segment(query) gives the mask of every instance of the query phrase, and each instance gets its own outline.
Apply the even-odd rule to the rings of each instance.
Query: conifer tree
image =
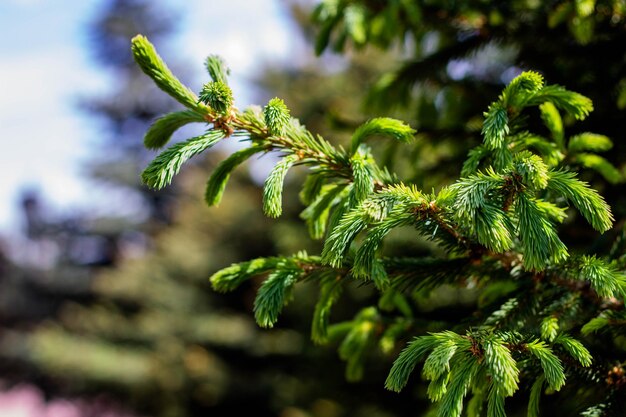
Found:
[[[307,281],[320,285],[319,298],[312,314],[311,337],[315,343],[337,343],[339,356],[346,361],[346,379],[356,381],[367,371],[369,354],[377,349],[394,358],[384,387],[395,392],[420,383],[419,369],[436,416],[505,416],[510,404],[524,404],[528,416],[538,416],[548,394],[562,401],[575,393],[578,399],[570,405],[567,412],[591,416],[623,414],[623,301],[626,294],[623,233],[618,234],[610,250],[603,254],[571,248],[559,237],[559,231],[575,224],[573,218],[581,218],[600,234],[612,229],[615,220],[610,207],[598,191],[579,178],[582,170],[595,169],[609,181],[621,181],[618,168],[597,154],[612,147],[611,139],[599,133],[566,134],[567,120],[583,120],[594,110],[591,99],[557,84],[548,84],[540,73],[527,70],[511,80],[484,110],[480,143],[469,151],[456,180],[425,191],[378,162],[368,142],[373,139],[397,142],[408,147],[416,131],[404,121],[386,117],[373,118],[357,127],[346,145],[336,144],[304,128],[279,98],[272,99],[262,108],[236,109],[225,63],[211,55],[205,64],[211,79],[197,95],[180,83],[145,37],[139,35],[132,40],[132,51],[139,66],[157,85],[187,109],[158,118],[145,135],[144,145],[151,149],[165,148],[173,131],[188,123],[206,123],[206,133],[166,148],[145,169],[141,178],[151,188],[167,187],[188,159],[213,147],[218,141],[237,139],[250,144],[222,161],[209,177],[204,194],[208,205],[218,205],[232,171],[252,156],[275,151],[281,155],[263,187],[263,210],[268,217],[281,216],[284,178],[295,165],[309,168],[299,196],[304,208],[302,216],[312,238],[323,241],[322,253],[252,259],[216,272],[210,279],[216,291],[229,292],[254,276],[265,276],[254,303],[254,315],[260,327],[274,327],[298,282]],[[342,22],[340,44],[350,38],[357,46],[386,32],[368,32],[366,6],[346,6],[341,12],[329,6],[345,2],[324,2],[317,11],[323,25],[319,48],[325,47],[333,30]],[[454,322],[435,322],[419,316],[418,303],[452,287],[473,296],[470,316]],[[341,302],[342,290],[355,283],[376,289],[378,301],[365,306],[348,322],[332,322],[332,307]],[[383,249],[389,234],[407,227],[429,252],[399,257]],[[579,25],[592,17],[576,15],[569,27],[580,43],[586,39]],[[409,2],[389,2],[409,9]]]

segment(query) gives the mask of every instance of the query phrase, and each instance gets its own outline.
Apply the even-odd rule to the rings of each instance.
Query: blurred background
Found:
[[[406,29],[390,13],[372,23],[380,48],[345,48],[339,39],[332,50],[315,57],[314,29],[310,17],[315,1],[299,0],[95,0],[91,1],[1,0],[0,5],[0,161],[3,171],[0,177],[0,417],[174,417],[242,415],[294,417],[387,416],[421,415],[425,392],[390,393],[381,388],[392,358],[380,355],[370,359],[364,381],[347,383],[335,346],[313,346],[308,334],[317,291],[304,283],[273,330],[258,329],[251,314],[257,280],[228,295],[216,294],[209,287],[208,276],[233,262],[303,250],[319,253],[319,243],[311,242],[298,216],[303,207],[297,202],[298,174],[288,176],[284,215],[279,222],[262,216],[260,186],[272,162],[261,157],[233,176],[219,208],[207,208],[201,194],[209,172],[236,144],[222,145],[186,167],[169,188],[156,193],[139,184],[139,174],[155,154],[142,148],[142,136],[153,119],[180,106],[161,92],[136,67],[130,54],[130,38],[139,32],[148,36],[172,70],[197,92],[208,78],[202,63],[208,54],[220,54],[231,67],[231,82],[239,109],[278,95],[309,129],[341,142],[362,122],[373,115],[399,117],[419,128],[420,134],[412,151],[399,153],[395,147],[376,149],[385,164],[400,174],[411,172],[417,185],[425,190],[456,177],[469,148],[479,142],[482,112],[505,84],[526,67],[542,71],[549,80],[591,96],[601,109],[579,128],[609,134],[617,143],[615,155],[625,154],[620,119],[626,104],[624,56],[601,68],[596,63],[624,43],[624,6],[600,15],[596,29],[601,48],[595,47],[586,22],[571,9],[548,26],[548,17],[559,12],[558,2],[514,1],[494,12],[489,5],[424,16],[424,29]],[[449,291],[440,299],[422,300],[424,322],[457,321],[471,311],[457,293]],[[372,296],[367,287],[352,287],[333,311],[333,321],[351,317]],[[402,236],[392,236],[388,247],[397,255],[430,250]],[[618,171],[601,173],[597,185],[623,183],[624,165]],[[621,186],[606,196],[622,218],[625,194]],[[564,237],[569,245],[588,240],[583,233]],[[195,132],[185,127],[175,137],[183,140]],[[372,0],[373,9],[388,11]],[[402,60],[404,67],[388,77]]]

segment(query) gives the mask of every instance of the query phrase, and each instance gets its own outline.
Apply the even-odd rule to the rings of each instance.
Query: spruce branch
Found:
[[[260,147],[267,151],[282,151],[287,158],[294,163],[296,158],[298,162],[329,173],[334,177],[352,182],[357,177],[357,200],[374,185],[365,182],[380,182],[389,179],[384,177],[384,173],[376,168],[367,168],[368,176],[359,175],[364,172],[358,160],[353,161],[356,168],[353,167],[349,156],[342,150],[337,150],[321,137],[313,135],[305,129],[294,119],[290,118],[288,109],[280,99],[273,99],[266,107],[264,117],[253,110],[240,112],[233,107],[232,93],[226,82],[227,72],[222,61],[215,57],[208,57],[207,68],[214,80],[204,85],[199,99],[187,90],[172,74],[157,54],[153,47],[145,37],[139,36],[133,39],[133,53],[138,63],[147,74],[152,77],[159,86],[192,110],[164,118],[148,135],[147,144],[151,147],[161,146],[169,138],[169,134],[187,121],[200,121],[200,118],[211,125],[206,137],[217,137],[219,131],[222,137],[245,135],[251,142],[253,146]],[[187,153],[197,154],[202,150],[185,152],[184,147],[177,147],[159,157],[157,165],[151,165],[144,173],[144,181],[151,186],[160,188],[171,182],[171,178],[179,169]],[[281,212],[275,198],[268,198],[268,212],[275,214]],[[208,200],[210,202],[218,196],[217,182],[213,182]],[[406,128],[402,125],[397,125],[401,137],[406,134]],[[271,197],[279,196],[276,189],[272,189]],[[387,133],[393,133],[393,128],[381,129]],[[236,162],[239,158],[234,158],[230,163]],[[226,183],[219,183],[222,189]],[[198,140],[189,140],[194,143]]]
[[[458,181],[451,187],[456,197],[453,204],[455,215],[459,224],[466,225],[472,237],[476,239],[479,243],[496,252],[502,252],[509,249],[513,245],[512,234],[513,226],[509,218],[504,210],[504,206],[500,200],[501,191],[506,183],[505,178],[495,173],[491,168],[484,173],[479,173]]]
[[[320,344],[324,343],[328,341],[328,330],[331,308],[338,300],[342,292],[343,288],[341,277],[335,274],[329,274],[320,279],[320,295],[315,307],[313,315],[311,331],[311,337],[314,342]]]
[[[367,137],[374,136],[386,136],[397,140],[401,142],[408,142],[416,132],[412,128],[402,121],[390,118],[374,118],[359,126],[354,133],[351,140],[351,153],[355,153],[361,144]]]
[[[581,213],[586,220],[598,231],[603,232],[611,228],[614,219],[609,206],[601,196],[585,182],[578,180],[575,173],[566,171],[559,170],[549,172],[548,189],[564,197],[572,203]]]
[[[346,379],[350,381],[357,381],[363,378],[365,362],[365,355],[368,350],[374,343],[374,336],[380,320],[380,316],[374,307],[367,307],[359,312],[355,318],[351,327],[339,347],[338,352],[341,359],[347,362],[346,371]]]
[[[429,336],[423,336],[416,338],[406,346],[395,361],[387,378],[385,383],[385,387],[390,390],[399,392],[405,387],[408,382],[409,377],[420,360],[439,343],[434,335]]]
[[[301,218],[303,218],[307,224],[310,236],[314,239],[322,239],[326,231],[327,224],[329,220],[331,209],[340,201],[345,197],[346,184],[334,184],[325,186],[320,192],[318,198],[309,205],[301,214]]]
[[[383,266],[376,257],[376,251],[381,245],[384,237],[393,229],[405,225],[409,225],[414,223],[413,216],[402,213],[397,216],[392,215],[390,216],[368,232],[367,237],[356,253],[354,260],[352,272],[353,276],[357,278],[372,279],[380,290],[388,286],[387,274]]]
[[[585,168],[592,169],[594,170],[604,177],[609,183],[614,184],[622,182],[624,178],[621,172],[612,164],[604,158],[598,155],[590,153],[578,153],[573,157],[573,162]]]
[[[512,172],[515,177],[519,177],[523,185],[532,189],[539,190],[546,189],[548,181],[548,167],[539,155],[535,155],[527,151],[523,151],[516,154],[513,160]]]
[[[296,119],[291,118],[289,122],[285,127],[286,133],[280,136],[273,135],[269,130],[265,122],[263,115],[251,108],[242,113],[238,112],[223,121],[234,131],[242,135],[247,135],[252,144],[267,146],[268,151],[282,151],[286,154],[295,154],[299,157],[300,163],[331,173],[336,177],[351,180],[352,176],[352,171],[349,161],[349,156],[344,152],[335,148],[320,136],[315,136],[300,125]]]
[[[445,372],[436,378],[431,381],[428,386],[427,391],[428,398],[433,402],[437,402],[441,400],[447,391],[450,380],[450,372]]]
[[[264,119],[270,134],[277,136],[284,135],[290,122],[290,113],[283,100],[273,97],[263,109]]]
[[[573,280],[588,281],[595,292],[601,297],[619,297],[623,299],[626,297],[626,275],[622,272],[616,269],[615,265],[610,264],[605,261],[594,256],[585,255],[576,257],[564,264],[554,268],[554,272]]]
[[[325,242],[322,254],[322,258],[324,262],[334,267],[338,267],[342,264],[344,254],[352,240],[356,237],[356,235],[367,227],[368,223],[365,215],[357,209],[353,209],[343,215],[337,226],[331,232]]]
[[[352,168],[353,176],[353,183],[350,191],[349,202],[350,206],[354,206],[362,201],[374,191],[374,171],[373,162],[370,156],[366,153],[357,150],[350,158],[350,164]]]
[[[537,340],[526,344],[525,346],[528,351],[539,360],[545,375],[546,380],[549,386],[556,391],[560,390],[565,383],[565,375],[563,366],[560,360],[544,342]]]
[[[553,316],[549,316],[544,318],[541,322],[540,330],[542,339],[552,343],[557,336],[559,329],[558,318]]]
[[[216,291],[223,292],[227,292],[235,290],[241,284],[255,275],[259,275],[272,270],[276,268],[282,259],[278,257],[271,257],[269,258],[260,258],[232,265],[217,272],[211,276],[209,280]]]
[[[199,101],[207,105],[217,113],[223,115],[227,114],[233,104],[233,94],[231,88],[223,81],[219,80],[217,81],[212,81],[204,84],[198,98]]]
[[[215,82],[221,82],[227,85],[227,78],[230,74],[230,70],[227,66],[225,62],[220,56],[216,55],[209,55],[205,61],[205,67],[211,78]]]
[[[482,346],[484,353],[485,361],[489,374],[493,378],[494,389],[499,395],[506,396],[512,396],[518,388],[519,378],[519,371],[516,362],[513,358],[510,351],[502,340],[495,337],[491,337],[484,340]]]
[[[588,132],[585,132],[580,134],[570,137],[568,144],[568,150],[571,152],[578,152],[585,151],[602,152],[610,150],[613,146],[612,141],[607,136]]]
[[[272,327],[276,322],[283,307],[289,300],[290,293],[298,278],[302,275],[302,271],[297,265],[282,261],[277,266],[275,270],[264,282],[259,289],[254,304],[254,312],[257,323],[262,327]]]
[[[551,101],[547,101],[538,106],[540,107],[541,117],[545,125],[551,133],[552,138],[561,150],[565,150],[564,139],[564,135],[563,122],[560,114],[556,106]]]
[[[279,161],[266,179],[263,189],[263,210],[266,215],[270,217],[279,217],[282,212],[282,193],[284,180],[288,171],[298,160],[298,155],[292,154],[284,157]]]
[[[206,107],[198,103],[198,98],[186,87],[177,79],[158,54],[153,46],[144,35],[137,35],[132,39],[131,44],[132,53],[135,60],[144,73],[154,80],[157,86],[186,107],[195,111],[200,114],[207,114]]]
[[[458,347],[454,340],[449,339],[444,341],[437,346],[433,350],[424,363],[423,374],[428,380],[434,380],[450,372],[450,361],[455,354]]]
[[[558,85],[548,85],[539,90],[528,99],[526,103],[527,106],[539,105],[547,102],[551,102],[558,108],[568,113],[578,120],[582,120],[588,116],[593,109],[593,104],[590,99],[578,93],[570,91]]]
[[[581,333],[586,336],[596,333],[614,330],[615,331],[620,332],[622,328],[626,327],[626,313],[623,311],[618,311],[604,310],[596,317],[587,322],[581,329]]]
[[[584,345],[579,341],[565,334],[561,334],[554,340],[554,344],[559,346],[563,348],[568,354],[579,362],[583,367],[587,367],[591,366],[593,359],[590,353]]]
[[[531,388],[530,393],[527,415],[527,417],[539,417],[539,406],[541,395],[543,391],[543,387],[545,383],[545,376],[542,375],[536,379]]]
[[[494,383],[489,391],[487,409],[487,417],[506,417],[504,405],[505,396],[499,391],[495,383]]]
[[[469,389],[478,370],[478,365],[474,357],[470,353],[459,354],[459,363],[451,370],[450,377],[450,382],[446,392],[441,400],[438,410],[438,417],[459,417],[463,410],[463,401]]]
[[[244,162],[255,154],[264,152],[264,148],[261,146],[250,146],[252,147],[245,148],[232,154],[224,160],[216,167],[207,183],[205,194],[205,200],[209,206],[218,205],[221,200],[223,193],[231,173],[235,169]]]
[[[482,132],[484,137],[485,145],[488,149],[494,150],[502,147],[506,136],[509,132],[509,126],[508,124],[509,120],[506,108],[502,104],[497,103],[491,105],[486,113],[484,113],[485,119]]]
[[[602,233],[612,226],[613,216],[605,200],[585,182],[580,181],[567,163],[594,169],[612,182],[623,176],[607,160],[594,153],[609,150],[613,143],[605,136],[583,132],[566,140],[561,112],[582,120],[593,108],[590,99],[559,86],[545,85],[542,75],[528,70],[513,80],[487,109],[482,129],[483,143],[470,151],[459,180],[429,194],[380,167],[365,140],[374,136],[408,143],[415,132],[407,123],[391,118],[372,118],[354,130],[348,151],[309,131],[294,118],[281,98],[272,98],[263,109],[252,107],[242,112],[236,108],[227,82],[228,70],[219,57],[208,57],[206,66],[211,78],[197,98],[173,76],[144,36],[133,39],[133,52],[139,65],[161,88],[188,108],[156,120],[144,138],[147,148],[162,148],[178,128],[193,122],[207,123],[206,133],[168,147],[143,171],[142,180],[155,189],[169,184],[184,162],[227,137],[249,142],[249,146],[230,155],[217,166],[207,183],[204,199],[211,205],[219,204],[231,172],[255,154],[274,152],[280,156],[263,187],[263,212],[272,218],[282,214],[283,184],[288,171],[297,164],[310,168],[299,196],[305,207],[301,214],[313,239],[325,239],[321,256],[298,255],[263,258],[236,264],[214,274],[210,279],[214,289],[221,292],[230,291],[256,275],[263,279],[254,303],[254,317],[261,327],[274,327],[296,284],[308,279],[321,287],[311,323],[311,337],[316,344],[337,340],[349,381],[363,378],[367,353],[378,346],[385,353],[391,353],[398,342],[416,335],[395,360],[384,386],[400,392],[419,362],[424,361],[422,375],[429,381],[427,393],[440,416],[461,416],[466,396],[471,395],[467,413],[477,416],[485,406],[487,416],[505,417],[504,401],[529,383],[528,376],[538,375],[531,387],[527,415],[536,417],[543,387],[559,391],[575,371],[599,362],[577,337],[600,331],[610,334],[623,332],[626,283],[618,242],[611,255],[612,264],[601,257],[573,255],[558,236],[556,225],[566,220],[566,201],[573,205],[594,228]],[[419,301],[436,289],[471,292],[476,309],[457,327],[466,329],[464,335],[449,331],[424,334],[434,328],[424,325],[420,315],[437,314],[419,311]],[[355,279],[373,283],[379,300],[361,310],[352,320],[331,325],[331,313],[348,282]],[[393,230],[411,225],[423,239],[439,244],[429,255],[400,258],[382,256],[382,249]],[[365,9],[356,4],[330,2],[319,9],[327,22],[347,16],[345,31],[355,43],[363,42],[370,34],[364,31]],[[538,106],[547,137],[526,131],[528,107]],[[601,313],[588,314],[587,304],[601,308]]]
[[[182,164],[190,158],[208,149],[224,138],[223,132],[214,130],[210,130],[203,135],[189,139],[187,141],[178,143],[172,146],[155,158],[142,173],[141,177],[144,183],[149,186],[156,189],[160,189],[170,184],[174,176],[180,171]]]
[[[518,197],[516,205],[516,214],[519,220],[519,232],[524,255],[523,261],[525,266],[531,270],[541,270],[551,263],[557,264],[566,259],[569,255],[566,247],[558,236],[554,224],[543,213],[541,208],[536,200],[525,193],[521,193]]]
[[[520,106],[528,96],[540,91],[544,86],[544,80],[542,75],[533,71],[525,71],[511,81],[505,88],[500,99],[500,100],[505,107],[511,107],[515,108]]]
[[[594,318],[588,322],[582,327],[581,332],[584,335],[588,335],[599,331],[605,328],[610,324],[610,319],[603,314]]]
[[[156,120],[150,127],[144,137],[144,144],[147,149],[159,149],[166,145],[175,131],[187,124],[197,122],[207,122],[203,115],[191,110],[185,110],[168,114]]]
[[[431,196],[432,200],[413,187],[409,187],[401,183],[386,187],[373,194],[359,205],[343,215],[337,226],[327,238],[321,258],[330,265],[337,266],[341,264],[345,252],[356,236],[361,232],[372,226],[367,232],[367,237],[356,255],[353,272],[356,277],[375,276],[375,270],[380,267],[374,260],[375,254],[386,234],[393,229],[405,225],[414,225],[416,229],[432,239],[439,239],[451,248],[460,246],[467,250],[468,244],[455,228],[450,215],[446,216],[437,203],[438,198],[445,205],[450,198],[447,190],[442,190],[438,196]]]

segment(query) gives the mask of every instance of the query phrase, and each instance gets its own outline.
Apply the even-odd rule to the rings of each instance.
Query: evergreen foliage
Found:
[[[284,178],[293,166],[302,165],[310,168],[299,198],[305,207],[302,214],[312,238],[324,241],[320,257],[299,253],[293,256],[257,259],[233,265],[212,275],[211,282],[217,291],[230,291],[254,276],[266,277],[258,292],[253,309],[259,326],[274,327],[298,280],[317,281],[321,289],[312,319],[311,338],[317,343],[338,342],[339,356],[346,361],[347,380],[362,379],[370,353],[378,349],[391,356],[412,336],[412,340],[398,353],[384,385],[394,392],[418,381],[413,371],[423,362],[422,375],[428,382],[427,394],[440,416],[460,416],[465,409],[468,415],[506,416],[506,399],[528,389],[527,415],[539,416],[542,396],[566,389],[570,383],[585,383],[587,415],[603,415],[617,403],[609,400],[621,387],[620,366],[611,367],[603,349],[588,350],[589,334],[620,331],[626,284],[623,261],[602,257],[575,252],[559,237],[559,228],[580,214],[596,232],[605,232],[613,228],[614,216],[601,194],[580,178],[580,171],[594,170],[611,182],[621,181],[621,173],[607,160],[595,154],[610,149],[613,142],[604,135],[585,132],[567,138],[563,119],[584,120],[594,108],[589,98],[558,85],[546,84],[539,72],[525,71],[511,81],[484,113],[481,144],[470,150],[458,179],[427,193],[378,162],[373,151],[363,141],[374,135],[407,143],[416,132],[404,122],[389,118],[373,118],[354,129],[348,150],[306,130],[291,114],[283,101],[274,97],[263,109],[236,110],[225,77],[213,75],[209,88],[222,93],[210,95],[206,85],[199,98],[209,106],[200,108],[179,98],[178,82],[157,56],[144,36],[132,39],[137,62],[162,90],[202,116],[208,128],[204,137],[219,139],[234,137],[251,144],[222,161],[209,180],[205,194],[208,204],[218,203],[231,171],[251,156],[277,150],[281,157],[264,183],[263,210],[270,217],[281,216]],[[386,20],[393,21],[403,12],[399,27],[418,24],[422,10],[411,1],[399,1],[394,16],[379,15],[380,24],[366,24],[373,16],[358,2],[324,1],[314,15],[323,24],[317,47],[320,52],[330,43],[333,30],[340,24],[343,35],[334,42],[339,49],[348,40],[359,46],[370,40],[387,44],[395,34],[383,30]],[[481,291],[471,316],[461,323],[446,323],[444,329],[418,325],[412,305],[445,286]],[[352,279],[374,287],[380,296],[377,305],[367,305],[349,321],[331,324],[332,307],[340,301],[343,286]],[[173,146],[157,157],[141,176],[148,186],[161,187],[170,182],[184,160],[198,152],[185,151],[196,138]],[[413,228],[417,238],[435,247],[427,256],[395,257],[384,252],[385,239],[394,229]],[[571,20],[570,29],[581,43],[585,42],[584,24]],[[583,6],[575,10],[583,21],[591,19]],[[163,136],[170,134],[172,124],[163,124]],[[569,17],[554,18],[554,26]]]

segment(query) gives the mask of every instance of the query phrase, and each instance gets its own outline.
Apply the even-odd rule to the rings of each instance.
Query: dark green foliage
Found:
[[[320,294],[318,303],[316,305],[312,320],[311,335],[312,340],[317,343],[324,343],[328,341],[328,328],[330,320],[331,307],[338,301],[342,291],[342,285],[341,276],[331,273],[324,276],[320,281]]]
[[[371,307],[363,310],[357,315],[351,325],[351,327],[339,347],[338,351],[340,358],[347,362],[346,367],[346,378],[350,381],[357,381],[362,379],[365,367],[365,356],[374,341],[378,318],[378,313],[375,308]]]
[[[531,388],[527,416],[530,417],[539,417],[539,405],[543,388],[545,381],[545,377],[541,376],[534,382]]]

